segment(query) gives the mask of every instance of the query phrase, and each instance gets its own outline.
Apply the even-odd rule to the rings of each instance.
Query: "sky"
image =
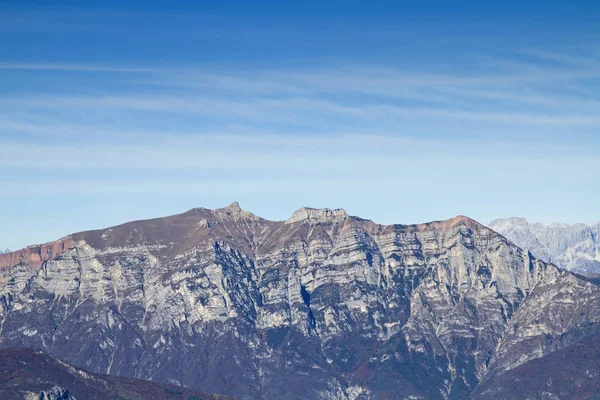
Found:
[[[129,221],[179,213],[195,207],[218,208],[238,200],[243,208],[270,220],[285,220],[300,206],[338,208],[379,223],[416,223],[467,215],[484,223],[500,217],[521,216],[540,222],[594,223],[600,220],[600,6],[587,2],[444,2],[320,1],[289,2],[245,1],[162,2],[154,1],[52,2],[4,0],[0,6],[0,248],[18,249],[30,244],[48,242],[74,232],[105,227]]]

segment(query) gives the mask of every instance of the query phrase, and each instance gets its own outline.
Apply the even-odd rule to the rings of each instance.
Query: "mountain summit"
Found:
[[[244,210],[236,203],[220,209],[195,208],[180,215],[128,223],[110,228],[73,234],[57,241],[0,256],[0,347],[35,347],[89,371],[169,383],[245,399],[385,399],[514,398],[523,393],[536,393],[537,383],[519,377],[532,368],[546,372],[545,393],[560,398],[573,398],[600,388],[595,375],[571,386],[581,370],[556,373],[556,362],[592,340],[600,331],[600,288],[588,280],[537,259],[496,232],[465,216],[417,225],[381,225],[337,210],[302,208],[285,221],[269,221]]]

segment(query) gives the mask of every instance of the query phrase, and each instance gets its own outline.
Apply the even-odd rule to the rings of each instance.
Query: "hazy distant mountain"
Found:
[[[590,398],[600,391],[596,363],[600,353],[592,344],[600,331],[600,288],[588,280],[534,258],[491,229],[465,217],[417,225],[380,225],[337,210],[302,208],[285,221],[268,221],[241,209],[236,203],[217,210],[198,208],[179,215],[75,234],[51,243],[0,256],[0,347],[38,347],[79,367],[97,372],[178,384],[208,392],[225,394],[244,399],[479,399],[502,398],[557,399]],[[523,378],[537,370],[544,381]]]
[[[529,223],[525,218],[508,218],[495,220],[490,223],[489,227],[502,234],[519,246],[532,252],[534,256],[568,270],[581,273],[600,273],[600,223],[595,225],[575,224],[576,225],[560,224],[545,225],[538,223]]]
[[[128,378],[89,373],[74,367],[60,360],[36,350],[30,349],[0,349],[0,399],[7,400],[102,400],[108,399],[137,400],[149,399],[174,400],[227,400],[222,396],[211,395],[171,385],[164,385],[152,382]]]

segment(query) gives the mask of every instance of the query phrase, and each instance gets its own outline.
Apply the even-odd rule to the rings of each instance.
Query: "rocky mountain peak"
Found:
[[[323,222],[341,222],[348,218],[348,213],[343,209],[333,209],[333,210],[326,208],[319,209],[303,207],[293,213],[290,218],[286,222],[286,224],[290,224],[302,221],[307,221],[312,223]]]
[[[223,209],[228,210],[232,212],[240,212],[245,211],[240,207],[239,202],[235,201],[230,204]]]
[[[256,215],[241,208],[238,202],[235,201],[225,207],[216,209],[214,211],[215,216],[221,219],[235,219],[233,220],[242,219],[248,219],[257,220],[258,218]]]
[[[455,225],[457,225],[462,224],[467,226],[472,229],[478,230],[486,227],[477,221],[469,217],[463,215],[459,215],[449,220],[448,221]]]
[[[417,231],[446,231],[454,228],[458,226],[463,225],[475,231],[478,231],[482,229],[486,229],[486,227],[475,220],[463,215],[459,215],[455,217],[445,220],[431,222],[422,224],[412,225],[408,226],[412,229],[414,229]]]

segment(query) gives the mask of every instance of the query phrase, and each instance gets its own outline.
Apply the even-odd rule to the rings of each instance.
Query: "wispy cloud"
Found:
[[[38,169],[49,171],[87,170],[116,171],[191,171],[208,174],[234,172],[243,176],[251,176],[257,171],[268,172],[272,175],[317,175],[327,169],[329,178],[336,173],[346,176],[360,175],[365,172],[365,164],[369,171],[377,170],[384,175],[397,173],[390,165],[403,168],[402,163],[427,163],[442,158],[446,161],[467,165],[494,160],[529,159],[537,163],[544,163],[546,159],[553,160],[557,158],[577,160],[582,163],[599,162],[600,155],[592,150],[587,151],[576,145],[560,145],[532,142],[536,149],[536,153],[518,143],[497,141],[492,148],[486,140],[431,139],[373,135],[368,133],[358,134],[340,134],[324,137],[320,136],[300,135],[285,136],[272,134],[252,135],[242,135],[223,132],[206,132],[188,136],[177,134],[157,134],[142,141],[121,141],[117,131],[117,136],[108,137],[101,143],[78,143],[74,142],[46,143],[24,143],[17,140],[5,141],[0,149],[0,168]]]
[[[436,118],[440,121],[445,120],[460,120],[519,125],[570,126],[600,126],[600,103],[592,100],[569,100],[536,96],[492,92],[485,95],[480,94],[474,95],[476,99],[500,100],[534,104],[537,109],[528,111],[504,110],[490,106],[484,107],[469,107],[458,101],[459,107],[443,106],[398,105],[393,102],[372,101],[368,103],[358,104],[347,103],[342,100],[307,97],[270,98],[258,97],[248,97],[241,99],[231,99],[226,97],[192,96],[187,95],[171,96],[142,96],[138,95],[110,96],[47,96],[0,99],[0,104],[9,109],[19,107],[49,111],[86,109],[98,114],[112,112],[126,113],[132,111],[155,113],[187,114],[202,117],[215,117],[232,121],[265,122],[282,122],[292,124],[309,125],[314,123],[339,125],[340,119],[357,120],[367,123],[371,121],[379,125],[386,122],[413,121],[424,118]],[[27,129],[27,124],[16,124],[12,126],[20,130]],[[455,95],[464,99],[469,96],[469,92],[460,92]],[[556,112],[556,108],[562,108],[561,112]],[[309,119],[316,116],[321,120]]]
[[[84,113],[94,124],[99,120],[129,121],[134,124],[146,115],[151,119],[162,113],[182,115],[197,119],[216,118],[229,123],[261,128],[263,123],[279,123],[301,127],[318,126],[321,131],[339,131],[340,126],[353,121],[376,128],[421,125],[443,124],[447,121],[488,124],[487,129],[492,123],[516,126],[571,127],[594,128],[600,125],[600,100],[595,89],[600,85],[600,69],[594,56],[532,51],[525,53],[526,57],[480,58],[465,72],[432,68],[429,72],[370,65],[326,65],[304,69],[223,69],[207,67],[151,67],[45,63],[0,63],[0,70],[52,70],[67,73],[77,71],[109,76],[96,85],[92,78],[87,86],[74,93],[67,87],[50,93],[43,89],[34,91],[30,88],[0,97],[0,103],[8,115],[22,114],[46,116],[53,115],[62,126]],[[6,130],[25,131],[29,125],[35,130],[29,117],[2,127]],[[127,73],[127,80],[109,81],[112,73]]]
[[[584,53],[567,54],[548,51],[534,50],[522,51],[522,53],[541,61],[548,61],[567,66],[572,67],[590,69],[600,69],[600,56],[588,51]]]
[[[4,62],[0,62],[0,70],[42,70],[58,71],[81,72],[109,72],[130,73],[153,72],[161,72],[160,68],[133,67],[104,65],[84,64],[45,63],[26,63]]]

